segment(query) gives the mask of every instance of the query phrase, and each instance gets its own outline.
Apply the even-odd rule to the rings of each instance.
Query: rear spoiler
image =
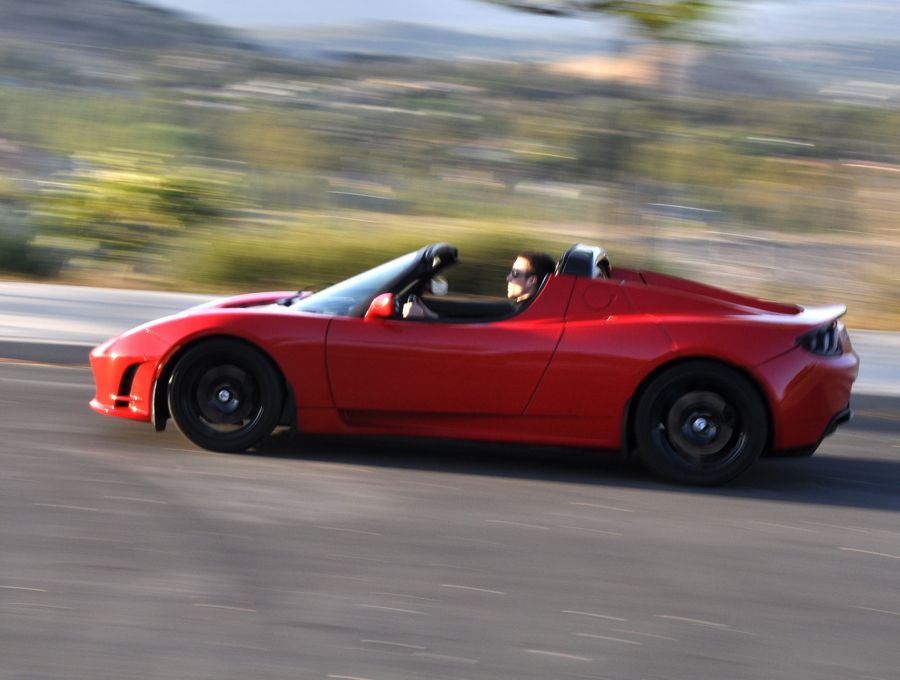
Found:
[[[791,323],[795,324],[803,329],[812,329],[833,322],[846,314],[847,310],[846,305],[840,304],[833,305],[811,306],[801,306],[801,311],[791,319]]]

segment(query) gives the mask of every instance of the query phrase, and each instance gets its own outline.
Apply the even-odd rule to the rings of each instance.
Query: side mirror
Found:
[[[394,312],[394,295],[389,292],[378,295],[374,298],[365,314],[364,319],[366,320],[378,318],[389,318],[393,316]]]

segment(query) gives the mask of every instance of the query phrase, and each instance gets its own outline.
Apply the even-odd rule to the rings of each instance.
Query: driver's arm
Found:
[[[413,295],[404,303],[402,310],[402,315],[404,319],[419,319],[434,320],[438,318],[438,315],[427,307],[417,296]]]

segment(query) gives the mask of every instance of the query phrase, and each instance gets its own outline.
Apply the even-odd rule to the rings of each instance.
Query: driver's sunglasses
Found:
[[[525,278],[533,274],[533,271],[528,271],[520,270],[513,267],[509,272],[509,277],[513,279]]]

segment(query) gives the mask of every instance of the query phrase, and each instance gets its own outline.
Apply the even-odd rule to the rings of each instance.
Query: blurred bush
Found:
[[[59,249],[40,245],[35,242],[36,234],[17,202],[8,196],[4,196],[0,186],[0,271],[27,277],[42,278],[50,278],[59,274],[65,260],[65,254]]]
[[[204,286],[224,290],[244,290],[264,288],[312,290],[319,289],[437,240],[448,240],[460,250],[460,263],[449,271],[453,290],[460,293],[505,295],[505,277],[518,251],[526,249],[546,250],[556,259],[570,243],[562,237],[545,237],[520,232],[508,225],[458,224],[440,229],[446,239],[437,239],[408,223],[402,228],[386,226],[376,228],[305,223],[280,227],[257,229],[251,234],[235,231],[225,234],[193,236],[182,240],[174,255],[178,280],[186,287],[202,281]]]
[[[110,152],[103,154],[82,155],[74,158],[75,168],[70,172],[58,174],[53,182],[45,183],[41,192],[32,201],[32,209],[39,217],[42,233],[88,242],[93,245],[95,258],[136,261],[168,247],[168,240],[198,224],[206,224],[226,214],[229,205],[237,205],[231,192],[230,177],[223,173],[171,164],[166,156],[133,152]]]

